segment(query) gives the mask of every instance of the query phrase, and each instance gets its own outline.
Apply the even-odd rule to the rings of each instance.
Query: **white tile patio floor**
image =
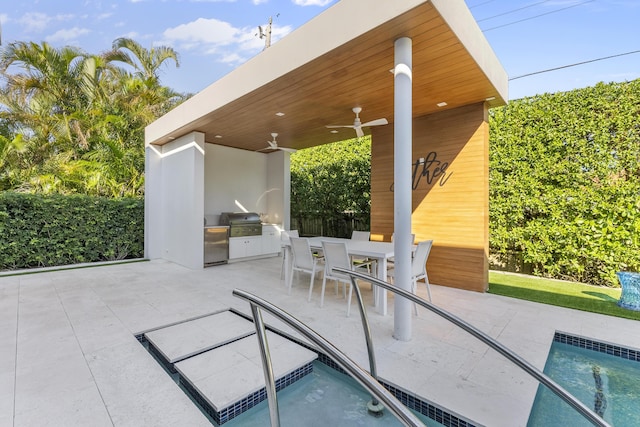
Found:
[[[338,346],[364,367],[368,364],[359,316],[346,317],[346,303],[328,288],[324,308],[319,308],[319,285],[310,304],[306,301],[308,278],[302,275],[289,296],[280,277],[281,258],[271,258],[220,266],[194,271],[162,260],[0,277],[0,426],[118,426],[206,426],[210,425],[134,337],[139,333],[230,308],[250,314],[249,305],[231,295],[233,288],[248,290],[276,304],[304,322]],[[413,340],[404,343],[393,338],[393,299],[388,317],[369,310],[380,377],[478,424],[488,426],[525,426],[537,387],[537,382],[467,334],[424,310],[413,320]],[[638,349],[640,346],[639,322],[432,285],[433,302],[475,325],[542,370],[555,330]],[[368,286],[364,286],[364,296],[371,297]],[[281,326],[266,315],[266,322]]]

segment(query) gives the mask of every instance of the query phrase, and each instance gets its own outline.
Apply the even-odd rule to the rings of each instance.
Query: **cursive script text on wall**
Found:
[[[429,186],[437,181],[439,186],[444,186],[454,172],[448,171],[449,163],[444,161],[438,160],[436,151],[432,151],[423,158],[420,158],[412,164],[412,190],[416,190],[419,186],[420,182],[424,179]],[[390,187],[390,191],[394,191],[394,184],[392,183]]]

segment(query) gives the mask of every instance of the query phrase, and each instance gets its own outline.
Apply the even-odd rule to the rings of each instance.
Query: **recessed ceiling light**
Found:
[[[222,135],[215,135],[215,138],[219,138],[218,139],[222,138]]]
[[[486,101],[491,101],[497,99],[493,96],[486,98]]]
[[[171,140],[175,140],[175,137],[169,136],[168,139]]]
[[[285,115],[286,114],[282,112],[278,112],[274,115],[281,117]]]
[[[437,104],[438,107],[443,107],[448,105],[447,102],[440,102],[438,103]]]
[[[339,130],[331,130],[330,133],[334,133],[334,134],[339,132],[337,131]]]

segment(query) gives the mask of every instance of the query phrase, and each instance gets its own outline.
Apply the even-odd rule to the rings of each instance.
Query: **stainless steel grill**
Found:
[[[246,213],[244,212],[222,212],[219,221],[220,225],[229,225],[229,237],[235,237],[262,235],[262,224],[259,214],[251,212]]]

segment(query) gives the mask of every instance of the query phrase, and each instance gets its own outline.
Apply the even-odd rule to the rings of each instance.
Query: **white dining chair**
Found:
[[[411,243],[412,245],[415,244],[415,237],[416,237],[415,233],[412,233],[411,236]],[[391,242],[394,242],[394,239],[395,233],[392,233],[391,240]]]
[[[389,271],[393,269],[393,262],[395,261],[395,257],[392,257],[387,260],[387,271]],[[415,233],[411,233],[411,245],[415,245],[416,243],[416,237]],[[393,243],[393,237],[394,237],[396,233],[392,233],[391,236],[391,243]]]
[[[338,267],[346,269],[353,270],[354,268],[347,251],[346,243],[342,242],[336,242],[322,241],[325,264],[321,293],[320,307],[323,306],[326,283],[327,280],[333,280],[336,284],[336,294],[339,282],[343,284],[343,295],[347,297],[347,318],[350,314],[350,307],[353,290],[350,276],[332,271],[333,268]],[[349,291],[347,296],[346,289],[346,285],[349,285]]]
[[[417,281],[423,279],[426,285],[429,301],[432,301],[429,281],[426,266],[429,254],[433,244],[433,240],[427,240],[418,243],[411,262],[411,292],[416,294],[417,288]],[[388,271],[387,275],[392,284],[395,277],[395,270],[393,269]],[[414,311],[417,316],[417,306],[414,302]]]
[[[368,231],[361,231],[356,230],[352,231],[351,239],[354,240],[362,240],[366,241],[370,240],[370,232]]]
[[[351,259],[353,266],[357,268],[363,267],[366,268],[370,275],[373,269],[375,272],[375,260],[367,258],[357,257],[352,256]],[[351,236],[351,240],[368,241],[370,240],[370,231],[360,231],[354,230]]]
[[[387,268],[388,270],[393,269],[394,265],[394,257],[392,257],[387,260]],[[415,237],[416,237],[415,233],[412,233],[411,236],[411,245],[414,245],[415,243]],[[395,233],[392,233],[391,240],[391,242],[394,242],[394,239]]]
[[[294,272],[298,271],[310,274],[309,296],[308,298],[310,301],[316,271],[320,271],[321,269],[318,265],[318,261],[312,254],[308,238],[290,237],[291,247],[293,255],[291,270],[289,274],[288,291],[290,295],[292,286]]]
[[[287,249],[286,246],[289,245],[290,247],[290,238],[293,237],[298,238],[299,234],[298,230],[283,230],[280,235],[281,243],[283,247],[283,254],[282,259],[281,274],[280,278],[282,279],[286,276],[284,275],[285,267],[288,261],[287,257],[290,252],[291,254],[291,248]]]

